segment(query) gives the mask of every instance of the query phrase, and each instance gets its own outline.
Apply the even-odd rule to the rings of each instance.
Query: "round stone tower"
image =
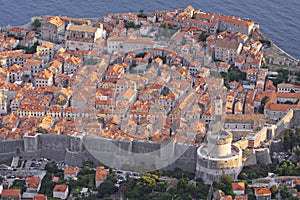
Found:
[[[203,179],[204,181],[211,182],[219,180],[223,174],[231,175],[233,179],[237,179],[238,175],[242,169],[242,150],[238,147],[232,144],[232,133],[222,130],[215,133],[208,133],[208,141],[207,145],[199,147],[197,151],[197,161],[196,176]]]
[[[228,132],[222,130],[217,134],[209,134],[207,139],[208,139],[207,149],[210,154],[210,156],[215,157],[223,157],[228,156],[231,154],[231,150],[232,134]]]

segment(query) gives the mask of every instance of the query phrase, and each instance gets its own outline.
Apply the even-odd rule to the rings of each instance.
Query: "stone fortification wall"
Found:
[[[77,166],[81,166],[84,161],[90,160],[98,164],[107,164],[102,162],[103,160],[124,167],[125,164],[129,168],[132,163],[140,163],[140,166],[134,166],[137,168],[141,168],[144,166],[148,166],[159,167],[166,170],[171,170],[176,168],[180,168],[184,170],[195,171],[196,165],[196,152],[198,147],[174,143],[166,144],[141,141],[133,141],[127,140],[121,141],[116,141],[102,138],[88,137],[82,137],[63,135],[40,134],[35,136],[26,136],[20,140],[0,141],[0,162],[10,163],[13,156],[20,156],[26,159],[36,159],[42,157],[59,161],[63,161],[67,164]],[[174,157],[174,161],[170,162],[170,157]]]
[[[243,166],[247,166],[256,165],[257,163],[256,155],[254,154],[250,154],[252,155],[247,156],[243,162]]]
[[[18,140],[10,140],[0,141],[1,145],[0,143],[0,153],[17,153],[17,151],[22,151],[24,148],[24,143],[22,139]]]
[[[40,134],[33,137],[26,136],[22,139],[14,140],[0,140],[0,163],[9,163],[13,156],[21,156],[26,159],[45,157],[51,159],[59,161],[64,161],[68,164],[79,166],[81,166],[83,161],[91,160],[100,165],[98,158],[101,157],[109,160],[109,159],[124,165],[124,163],[129,165],[134,162],[141,160],[141,165],[156,165],[163,166],[163,169],[171,170],[177,167],[185,170],[196,171],[197,155],[198,146],[188,146],[184,144],[173,143],[169,144],[157,143],[141,141],[135,141],[125,140],[115,141],[102,138],[86,137],[82,137],[63,135]],[[289,111],[286,117],[281,120],[277,125],[275,134],[284,129],[287,128],[299,126],[300,118],[300,110]],[[259,162],[269,162],[269,152],[265,151],[256,151],[255,157],[249,159],[249,163],[253,163],[255,159]],[[254,148],[267,137],[265,128],[256,135],[254,144],[252,144]],[[243,140],[235,144],[243,149],[250,145],[250,141]],[[152,152],[150,155],[143,156],[139,156],[139,153],[145,154]],[[172,156],[177,159],[172,162],[168,159]],[[131,155],[134,153],[138,153],[128,159],[127,155]],[[276,144],[274,148],[277,149]]]
[[[292,125],[295,118],[298,118],[293,116],[297,116],[294,114],[294,110],[290,110],[276,125],[277,126],[275,130],[275,137],[279,136],[277,135],[279,134],[285,129],[289,129]]]
[[[294,113],[293,117],[291,121],[291,128],[295,128],[300,127],[300,110],[299,109],[296,109],[295,111],[294,109]]]
[[[276,152],[282,152],[283,150],[283,143],[281,139],[273,139],[271,145],[270,144],[270,149],[271,153]]]
[[[267,165],[272,163],[270,156],[270,152],[268,148],[265,148],[261,149],[255,149],[255,153],[257,162],[260,163]]]
[[[248,148],[249,142],[247,139],[243,139],[241,140],[240,140],[236,142],[233,143],[234,145],[239,147],[243,150],[247,148]]]
[[[0,163],[4,163],[9,164],[11,161],[13,156],[18,156],[22,152],[24,148],[24,144],[23,140],[19,139],[21,140],[10,140],[4,141],[0,140]]]

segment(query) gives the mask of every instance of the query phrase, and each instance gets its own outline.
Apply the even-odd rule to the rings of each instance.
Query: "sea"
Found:
[[[247,18],[259,23],[262,31],[279,47],[296,58],[300,60],[300,0],[209,0],[187,1],[157,0],[148,1],[144,0],[56,0],[0,0],[0,26],[12,25],[22,25],[29,22],[31,17],[45,15],[58,15],[74,17],[91,18],[99,18],[109,13],[138,12],[142,9],[146,12],[152,12],[158,10],[164,10],[180,8],[184,8],[191,4],[195,9],[200,9],[207,12],[224,14],[225,15],[231,15],[243,18]]]

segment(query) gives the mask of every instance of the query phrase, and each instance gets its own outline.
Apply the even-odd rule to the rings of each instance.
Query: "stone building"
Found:
[[[61,41],[64,39],[63,34],[64,36],[65,26],[65,22],[58,16],[52,18],[48,18],[42,23],[41,28],[41,36],[42,40],[48,40],[46,41],[56,42]]]
[[[216,133],[208,135],[208,144],[199,148],[197,151],[197,157],[196,176],[203,179],[209,182],[218,181],[223,174],[231,175],[234,180],[236,180],[243,166],[242,161],[242,151],[239,147],[232,144],[232,133],[222,130]]]
[[[53,190],[53,197],[56,198],[63,199],[67,199],[69,191],[69,187],[66,185],[56,185]]]
[[[51,60],[53,57],[55,53],[54,44],[50,42],[43,42],[41,45],[37,46],[37,51],[36,55],[41,58],[46,60],[47,61]]]
[[[138,50],[143,49],[152,49],[154,48],[156,43],[151,39],[149,38],[138,38],[132,35],[128,37],[119,37],[117,36],[113,37],[109,37],[107,41],[107,49],[108,53],[112,53],[113,51],[117,51],[126,52]]]
[[[72,50],[80,49],[81,50],[92,50],[96,47],[94,43],[100,38],[105,38],[107,32],[103,29],[103,25],[100,25],[100,27],[94,27],[86,25],[75,25],[71,23],[67,26],[65,40],[65,44],[67,48],[67,49]]]
[[[236,59],[240,54],[243,45],[235,40],[223,39],[219,39],[221,40],[217,40],[215,46],[215,58],[226,62],[229,63],[234,63]]]
[[[9,99],[8,99],[7,95],[5,95],[3,91],[0,93],[0,115],[4,115],[7,114],[8,110],[9,103]]]
[[[219,20],[219,30],[226,30],[227,32],[240,33],[249,35],[252,31],[255,25],[253,21],[247,20],[245,20],[238,18],[230,16],[217,15],[213,15]]]
[[[264,127],[265,121],[265,115],[263,114],[227,114],[225,115],[225,119],[224,126],[225,130],[229,131],[233,133],[233,137],[235,140],[240,139],[242,138],[240,137],[245,137],[251,132],[256,132],[260,130]]]
[[[43,71],[39,72],[35,78],[35,86],[52,86],[53,84],[53,73],[46,69]]]

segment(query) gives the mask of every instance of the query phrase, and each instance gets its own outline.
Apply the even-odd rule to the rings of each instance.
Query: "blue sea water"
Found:
[[[281,48],[296,58],[300,59],[300,0],[209,0],[187,1],[155,0],[152,1],[140,0],[63,0],[59,1],[55,0],[0,0],[0,26],[9,25],[21,25],[27,23],[31,17],[36,16],[49,14],[50,15],[64,15],[72,17],[101,17],[108,13],[137,12],[141,9],[147,12],[151,12],[157,10],[162,10],[179,8],[184,8],[190,4],[197,9],[200,8],[204,11],[252,19],[260,24],[263,31]]]

